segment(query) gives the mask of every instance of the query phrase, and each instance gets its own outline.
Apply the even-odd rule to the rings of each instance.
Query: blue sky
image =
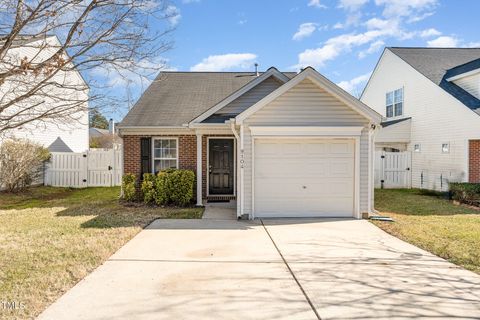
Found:
[[[219,0],[178,0],[171,3],[179,15],[170,21],[177,28],[173,34],[174,48],[164,54],[171,70],[194,71],[254,71],[253,63],[258,62],[261,71],[273,65],[282,71],[296,71],[309,64],[330,79],[355,95],[362,90],[384,47],[391,46],[480,47],[480,23],[477,16],[480,11],[480,1],[476,0],[264,0],[223,1]],[[134,90],[135,99],[146,88],[143,84]],[[118,113],[114,117],[120,120],[123,114]]]

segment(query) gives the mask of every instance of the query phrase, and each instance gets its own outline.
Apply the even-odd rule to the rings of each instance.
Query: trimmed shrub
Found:
[[[154,200],[156,204],[161,206],[166,205],[168,201],[168,197],[166,188],[168,172],[162,171],[157,174],[157,176],[155,180],[155,198]]]
[[[155,184],[156,180],[156,176],[153,174],[147,173],[143,175],[143,179],[141,187],[141,189],[143,196],[144,203],[149,204],[154,202],[155,201],[156,193],[156,188]]]
[[[480,205],[480,183],[450,183],[450,192],[452,199],[464,203],[476,205]]]
[[[132,202],[136,200],[137,199],[136,188],[135,189],[136,181],[136,176],[133,174],[125,174],[122,178],[122,182],[123,198],[125,201]]]
[[[195,176],[194,172],[190,170],[167,169],[158,173],[156,176],[152,174],[144,174],[141,189],[143,197],[143,201],[148,204],[153,202],[157,205],[162,206],[166,205],[185,206],[189,205],[193,199]],[[136,176],[132,174],[123,175],[122,181],[123,193],[123,199],[126,201],[135,201],[137,197],[135,186],[136,182]]]
[[[190,204],[193,198],[193,187],[195,179],[195,174],[190,170],[176,170],[167,174],[166,188],[169,202],[175,205],[180,206],[185,206]]]

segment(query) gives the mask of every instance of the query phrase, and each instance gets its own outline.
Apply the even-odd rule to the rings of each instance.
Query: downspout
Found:
[[[244,201],[244,172],[244,161],[245,163],[244,156],[244,126],[240,124],[240,173],[241,191],[240,189],[241,195],[241,207],[240,209],[241,217],[243,217],[244,213],[245,202]]]
[[[375,173],[375,137],[379,130],[379,124],[370,124],[369,135],[369,159],[370,157],[369,166],[369,178],[368,195],[369,199],[368,204],[368,214],[371,214],[375,213],[374,204],[374,195]]]
[[[237,216],[238,218],[242,217],[243,213],[243,178],[243,163],[240,161],[243,161],[243,139],[241,139],[236,129],[235,128],[235,119],[230,119],[230,121],[231,129],[236,139],[237,143],[237,148],[241,152],[236,152],[239,154],[236,156],[241,158],[237,159],[237,166],[240,170],[240,174],[239,185],[237,192],[238,198],[238,203],[240,204],[240,208],[239,213],[237,210]],[[237,179],[238,177],[238,172],[237,174]]]

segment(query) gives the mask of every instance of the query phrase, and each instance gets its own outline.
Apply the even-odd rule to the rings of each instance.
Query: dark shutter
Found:
[[[141,138],[140,142],[141,144],[141,179],[143,179],[143,174],[146,173],[151,173],[152,171],[152,164],[151,159],[152,157],[151,138]]]

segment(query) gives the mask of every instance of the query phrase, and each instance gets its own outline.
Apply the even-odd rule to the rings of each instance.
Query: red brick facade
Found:
[[[480,140],[470,140],[469,143],[469,182],[476,183],[480,183]]]
[[[147,135],[142,136],[136,135],[123,135],[124,159],[124,173],[132,173],[139,176],[141,171],[140,144],[140,139],[143,137],[152,137]],[[191,170],[196,173],[196,135],[162,135],[162,137],[174,137],[178,138],[179,144],[179,150],[178,154],[179,160],[179,168]],[[204,199],[206,196],[206,186],[207,180],[206,176],[207,172],[207,137],[212,136],[227,136],[225,135],[202,135],[202,192]]]
[[[162,137],[174,137],[178,138],[179,144],[178,160],[180,169],[188,169],[196,172],[196,135],[162,135]],[[123,136],[124,150],[124,172],[139,175],[141,171],[140,160],[140,139],[143,137],[152,137],[150,136],[143,136],[134,135],[130,136]]]

